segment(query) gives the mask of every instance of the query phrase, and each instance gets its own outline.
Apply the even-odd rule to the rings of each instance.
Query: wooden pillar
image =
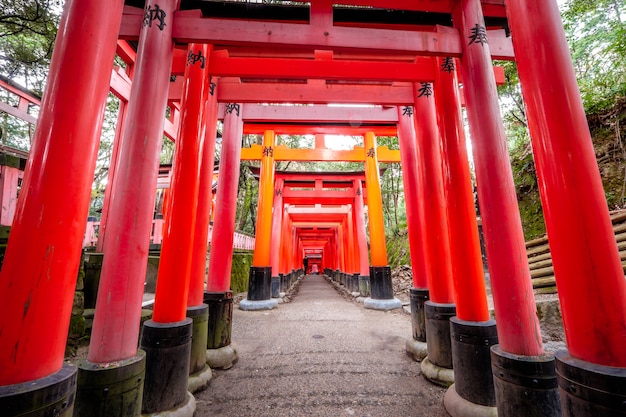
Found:
[[[156,323],[170,323],[179,322],[185,319],[189,289],[192,253],[198,202],[198,193],[200,181],[200,163],[204,140],[203,126],[209,94],[208,58],[213,47],[206,44],[197,44],[191,43],[188,47],[188,56],[183,85],[184,94],[182,98],[180,132],[176,145],[171,185],[169,214],[165,221],[164,234],[157,280],[153,319]]]
[[[0,303],[3,313],[0,317],[0,387],[32,381],[60,372],[62,368],[81,250],[87,219],[90,195],[102,121],[102,113],[105,105],[123,5],[122,1],[113,1],[104,9],[100,3],[67,0],[56,39],[46,88],[12,228],[0,276]],[[90,64],[87,72],[77,61]],[[38,384],[29,383],[28,391]],[[80,109],[80,117],[76,117],[75,109]],[[67,382],[73,391],[75,384]]]
[[[212,201],[213,195],[212,191],[214,168],[215,148],[218,116],[217,91],[217,83],[212,78],[209,85],[209,94],[207,102],[206,119],[204,130],[204,142],[201,160],[197,210],[192,259],[188,300],[188,307],[197,306],[203,304],[203,296],[206,278],[206,265],[210,219],[212,215]]]
[[[527,113],[542,202],[562,310],[568,350],[576,358],[601,365],[626,368],[626,285],[592,143],[557,5],[554,1],[542,2],[542,13],[538,15],[530,11],[537,1],[520,2],[516,0],[510,2],[511,27],[515,30],[514,45]],[[550,50],[549,58],[540,51]]]
[[[454,13],[454,23],[461,33],[463,52],[461,64],[465,98],[471,136],[473,153],[491,283],[498,326],[499,344],[504,351],[520,355],[535,356],[543,354],[543,348],[530,276],[523,233],[501,115],[485,25],[480,0],[461,0]]]
[[[406,210],[408,236],[414,288],[423,289],[428,289],[424,244],[425,238],[423,226],[423,217],[420,207],[419,195],[423,185],[420,181],[417,153],[417,142],[413,116],[414,106],[398,107],[398,139],[400,148]]]
[[[234,237],[237,199],[240,165],[241,144],[243,129],[242,104],[227,103],[224,118],[224,128],[222,138],[222,147],[218,180],[218,185],[211,248],[211,252],[207,288],[208,292],[224,292],[229,291],[232,266],[233,243]]]

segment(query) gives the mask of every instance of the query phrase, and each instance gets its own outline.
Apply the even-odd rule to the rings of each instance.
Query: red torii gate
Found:
[[[208,42],[230,50],[257,51],[260,47],[326,50],[394,61],[389,55],[459,57],[465,90],[492,282],[498,319],[499,346],[492,347],[499,413],[505,415],[509,409],[529,410],[538,404],[559,413],[554,377],[546,383],[546,389],[529,400],[501,377],[531,361],[541,376],[553,373],[554,360],[544,355],[527,270],[524,245],[498,105],[491,60],[493,57],[513,57],[511,45],[514,45],[528,111],[528,117],[570,353],[560,353],[558,359],[561,381],[586,380],[589,374],[601,382],[588,384],[619,388],[626,375],[626,288],[605,200],[555,1],[509,1],[507,11],[500,0],[404,1],[393,3],[399,10],[438,11],[452,18],[454,28],[435,31],[404,24],[400,29],[386,23],[334,22],[332,1],[312,1],[308,23],[291,18],[287,22],[253,20],[250,16],[203,17],[197,11],[178,11],[178,0],[147,1],[146,14],[137,8],[123,12],[123,2],[118,0],[103,9],[98,2],[70,0],[66,3],[18,213],[6,254],[0,282],[0,303],[7,308],[0,321],[3,343],[0,344],[0,384],[4,393],[8,386],[27,384],[31,392],[49,389],[50,376],[55,390],[60,384],[67,389],[57,393],[54,402],[73,397],[75,371],[63,365],[63,342],[82,237],[102,111],[118,36],[139,39],[138,58],[113,194],[124,198],[119,207],[112,206],[109,233],[127,244],[122,251],[112,245],[109,252],[117,255],[104,259],[106,269],[127,275],[110,287],[108,313],[100,329],[111,329],[120,322],[139,323],[141,265],[150,218],[155,166],[162,129],[174,43],[191,43],[188,52],[209,58],[211,51],[192,42]],[[136,350],[137,331],[128,326],[99,332],[109,338],[100,338],[89,358],[94,364],[115,361],[126,372],[129,366],[139,374],[143,368],[143,354]],[[154,307],[166,335],[152,334],[158,340],[174,332],[190,337],[190,322],[184,319],[187,300],[197,300],[197,291],[188,297],[179,287],[169,285],[177,276],[165,272],[158,281],[179,297],[163,298]],[[420,143],[426,143],[427,152],[415,156],[424,168],[420,177],[437,166],[435,132],[442,131],[451,144],[461,134],[436,127],[433,99],[422,84],[421,92],[413,92],[417,116],[424,117]],[[282,101],[361,100],[367,104],[377,89],[390,89],[374,85],[356,89],[362,92],[358,98],[346,96],[355,90],[342,84],[310,83],[298,89],[282,84]],[[192,400],[186,395],[186,374],[173,379],[167,390],[148,372],[145,383],[144,412],[159,411]],[[578,398],[577,392],[567,390],[570,382],[563,382],[563,412],[573,416],[601,414],[606,406],[590,397]],[[272,84],[225,82],[220,90],[242,100],[265,101],[271,96]],[[183,212],[176,205],[195,207],[194,183],[180,163],[181,175],[173,187],[182,187],[171,213]],[[514,38],[511,40],[488,31],[484,16],[504,17],[506,12]],[[203,72],[192,69],[200,60],[192,60],[185,69],[186,85],[209,86],[208,68]],[[186,133],[178,140],[177,156],[186,160],[198,148]],[[426,259],[442,265],[445,243],[426,245]],[[201,108],[189,87],[181,105],[182,120],[191,108]],[[388,7],[382,0],[345,0],[342,4]],[[444,194],[427,176],[419,180],[442,202]],[[236,107],[228,107],[234,134],[241,119]],[[446,236],[444,227],[434,227],[424,216],[422,225],[441,237]],[[165,239],[175,242],[187,231],[172,229]],[[182,122],[182,131],[202,124],[199,119]],[[447,218],[445,210],[436,210],[427,219]],[[569,403],[584,402],[586,411],[573,411]],[[92,71],[84,71],[76,62],[92,62]],[[80,119],[62,109],[81,108]],[[448,393],[468,397],[459,385]],[[520,391],[530,390],[536,374],[528,375],[528,385]],[[77,408],[84,407],[84,394],[79,391]],[[436,294],[446,295],[435,286],[430,288],[433,301]],[[158,349],[145,345],[152,361]],[[461,326],[473,327],[457,312]],[[179,215],[172,215],[172,225],[180,224]],[[71,413],[71,400],[66,402],[65,414]],[[64,181],[63,193],[53,186]],[[13,386],[7,396],[14,400]]]

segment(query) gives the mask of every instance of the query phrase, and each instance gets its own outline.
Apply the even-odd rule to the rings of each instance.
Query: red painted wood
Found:
[[[467,110],[472,142],[472,147],[491,283],[498,328],[499,343],[503,350],[520,355],[535,356],[543,353],[542,340],[538,322],[523,233],[501,115],[489,52],[489,44],[475,42],[463,45],[465,52],[461,60]],[[462,0],[454,16],[454,23],[460,30],[465,38],[469,40],[476,25],[485,26],[479,0]]]
[[[107,220],[107,236],[102,249],[107,255],[103,261],[88,359],[95,363],[104,363],[129,358],[136,354],[149,243],[148,238],[151,232],[163,127],[169,70],[173,45],[167,27],[162,31],[155,25],[145,27],[139,45],[134,87],[131,91],[120,152],[113,188],[115,192]],[[159,2],[159,6],[169,15],[177,8],[177,2]]]
[[[475,322],[486,321],[490,319],[488,308],[485,281],[472,188],[471,177],[461,112],[458,84],[456,77],[456,69],[445,65],[450,63],[443,58],[437,58],[435,62],[438,68],[437,79],[434,91],[440,132],[443,144],[443,175],[448,218],[450,249],[454,288],[456,295],[456,313],[460,320]]]
[[[0,385],[10,385],[38,379],[55,373],[62,367],[84,232],[86,225],[92,183],[104,110],[123,2],[111,1],[105,9],[97,2],[66,0],[55,45],[37,127],[34,136],[15,217],[0,276],[0,303],[2,310],[0,317]],[[89,64],[89,72],[83,67],[79,62]],[[77,118],[75,109],[80,109],[81,117]]]
[[[576,358],[601,365],[626,368],[626,286],[593,147],[556,1],[509,1],[509,14],[513,22],[511,27],[515,34],[514,44],[520,60],[518,66],[526,105],[535,161],[567,340],[567,349]],[[550,51],[550,57],[542,56],[543,51]],[[539,15],[536,11],[539,6],[542,11]]]
[[[0,169],[0,224],[4,226],[11,226],[15,216],[18,188],[19,169],[17,168],[6,166],[1,166]]]
[[[241,141],[243,127],[242,112],[241,107],[239,112],[232,111],[226,115],[224,122],[218,184],[218,190],[216,200],[216,210],[215,210],[207,291],[212,292],[224,292],[229,290],[232,264],[233,242],[233,236],[235,229],[235,222],[240,163]]]
[[[272,131],[265,131],[263,141],[263,155],[261,159],[261,165],[259,179],[259,192],[257,208],[257,215],[255,239],[255,248],[253,258],[253,266],[258,267],[266,267],[271,266],[272,217],[273,200],[274,196],[275,174],[274,151],[276,140],[276,134]]]
[[[418,59],[417,63],[352,61],[318,60],[267,58],[227,58],[221,51],[215,53],[217,59],[211,60],[211,73],[217,76],[250,78],[313,79],[339,80],[380,81],[411,82],[416,81],[425,82],[434,80],[434,71],[429,59]]]
[[[364,123],[387,124],[389,125],[397,123],[398,119],[395,109],[378,106],[367,107],[327,106],[323,105],[307,106],[294,106],[260,105],[256,103],[243,104],[244,112],[244,123],[265,123],[272,122],[276,123],[283,122],[308,124],[329,123],[348,123],[354,126]],[[220,104],[220,117],[224,114],[224,104]]]
[[[455,303],[452,279],[452,270],[450,264],[450,256],[449,233],[443,184],[441,140],[437,124],[434,96],[420,95],[419,89],[424,85],[415,85],[415,114],[414,121],[418,144],[417,149],[417,161],[420,168],[419,193],[423,222],[423,239],[429,294],[431,300],[436,303]]]
[[[314,25],[291,23],[208,18],[183,13],[176,16],[172,35],[178,43],[203,42],[218,44],[253,44],[258,47],[287,46],[300,45],[315,49],[322,49],[340,51],[360,49],[385,53],[392,52],[407,52],[424,55],[461,56],[461,40],[459,34],[451,32],[443,34],[439,33],[399,30],[359,28],[332,26],[323,31]],[[125,14],[120,32],[120,39],[137,40],[142,17],[134,14]],[[513,54],[511,42],[499,38],[498,42],[503,44],[503,48],[498,48],[498,56],[494,56],[495,59],[513,59]]]
[[[191,269],[189,292],[187,306],[198,306],[203,303],[204,285],[207,277],[206,270],[206,259],[208,247],[208,237],[211,217],[212,213],[213,197],[212,187],[214,175],[214,166],[218,108],[215,91],[212,95],[209,90],[206,114],[206,121],[204,141],[202,152],[198,198],[198,203]]]
[[[118,110],[117,122],[109,166],[109,170],[107,178],[107,184],[103,201],[102,212],[98,234],[98,238],[96,246],[96,252],[102,253],[104,249],[104,243],[107,233],[107,226],[111,201],[111,197],[114,193],[113,189],[115,182],[115,178],[119,162],[122,139],[124,132],[124,127],[126,123],[126,116],[128,108],[128,104],[124,101],[120,100]]]
[[[272,276],[277,277],[280,271],[280,260],[281,246],[280,248],[281,240],[281,230],[283,222],[283,215],[284,211],[283,206],[284,205],[282,196],[283,184],[283,179],[276,179],[274,190],[274,195],[272,217],[271,248],[271,256]]]
[[[197,56],[198,60],[188,61],[185,73],[184,90],[186,94],[183,99],[181,109],[181,122],[180,136],[176,144],[170,191],[169,215],[165,219],[164,234],[161,251],[152,320],[161,323],[170,323],[179,322],[185,319],[189,289],[189,279],[197,211],[201,154],[204,146],[204,126],[209,93],[209,84],[208,63],[200,61],[203,56],[207,60],[211,49],[208,44],[189,44],[187,54]]]
[[[402,173],[403,179],[407,226],[413,282],[414,288],[427,289],[428,287],[426,264],[423,241],[426,237],[424,231],[423,221],[424,221],[420,207],[419,190],[422,186],[419,175],[419,168],[417,156],[417,141],[413,116],[414,106],[408,107],[398,107],[396,111],[399,119],[398,130],[398,137],[401,154]]]

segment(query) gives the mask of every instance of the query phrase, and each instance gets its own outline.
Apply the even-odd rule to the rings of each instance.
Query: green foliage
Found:
[[[626,57],[626,2],[622,0],[570,0],[566,5],[562,15],[565,29],[584,105],[588,113],[592,113],[608,109],[615,104],[615,97],[622,97],[626,95],[626,68],[624,64]]]
[[[403,265],[411,265],[410,252],[407,232],[405,227],[404,233],[394,235],[387,237],[387,250],[389,266],[393,269]]]
[[[0,0],[0,73],[12,79],[19,79],[24,86],[41,94],[47,74],[61,11],[62,0]]]

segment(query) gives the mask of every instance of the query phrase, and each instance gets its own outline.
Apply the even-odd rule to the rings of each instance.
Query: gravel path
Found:
[[[364,309],[362,305],[347,300],[340,296],[322,276],[306,276],[292,302],[280,305],[276,311],[246,312],[235,309],[233,316],[233,344],[238,350],[240,361],[231,369],[224,371],[214,371],[214,377],[208,389],[196,395],[197,407],[196,416],[278,417],[285,416],[312,416],[407,417],[411,416],[438,417],[447,416],[442,404],[444,389],[430,383],[421,375],[419,363],[412,361],[404,352],[405,339],[410,336],[410,316],[399,312],[383,312]]]

